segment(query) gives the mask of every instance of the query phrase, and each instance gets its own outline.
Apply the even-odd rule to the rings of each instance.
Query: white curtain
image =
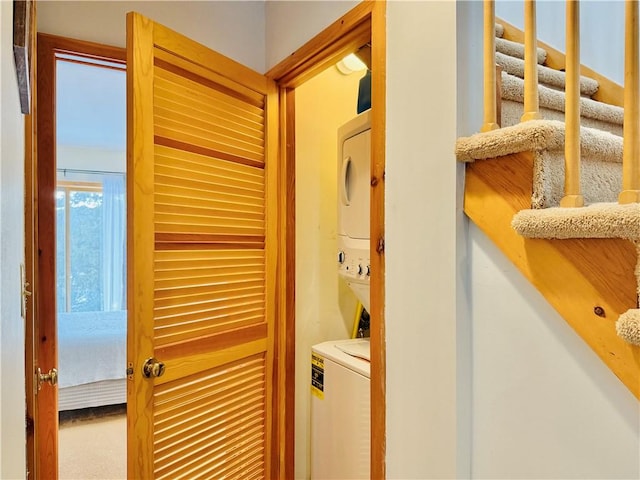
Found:
[[[107,311],[124,310],[126,306],[126,238],[125,232],[126,222],[126,200],[124,175],[106,175],[103,181],[103,309]]]

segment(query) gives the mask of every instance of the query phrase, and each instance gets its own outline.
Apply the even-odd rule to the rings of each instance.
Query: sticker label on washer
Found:
[[[312,353],[311,372],[311,393],[320,399],[324,399],[324,358],[314,353]]]

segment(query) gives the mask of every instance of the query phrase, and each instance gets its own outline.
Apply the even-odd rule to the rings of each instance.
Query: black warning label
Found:
[[[324,399],[324,358],[314,353],[312,353],[311,378],[311,393],[320,399]]]

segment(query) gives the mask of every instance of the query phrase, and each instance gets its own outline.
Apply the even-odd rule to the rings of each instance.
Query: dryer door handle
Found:
[[[339,188],[340,188],[341,196],[342,203],[346,206],[350,206],[350,187],[351,169],[351,165],[352,161],[350,156],[348,156],[342,161],[341,173],[339,183],[340,183]]]

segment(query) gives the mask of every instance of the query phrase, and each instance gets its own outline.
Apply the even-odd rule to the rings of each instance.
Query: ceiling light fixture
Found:
[[[344,75],[348,75],[352,73],[362,71],[367,68],[365,64],[352,52],[336,64],[337,69]]]

